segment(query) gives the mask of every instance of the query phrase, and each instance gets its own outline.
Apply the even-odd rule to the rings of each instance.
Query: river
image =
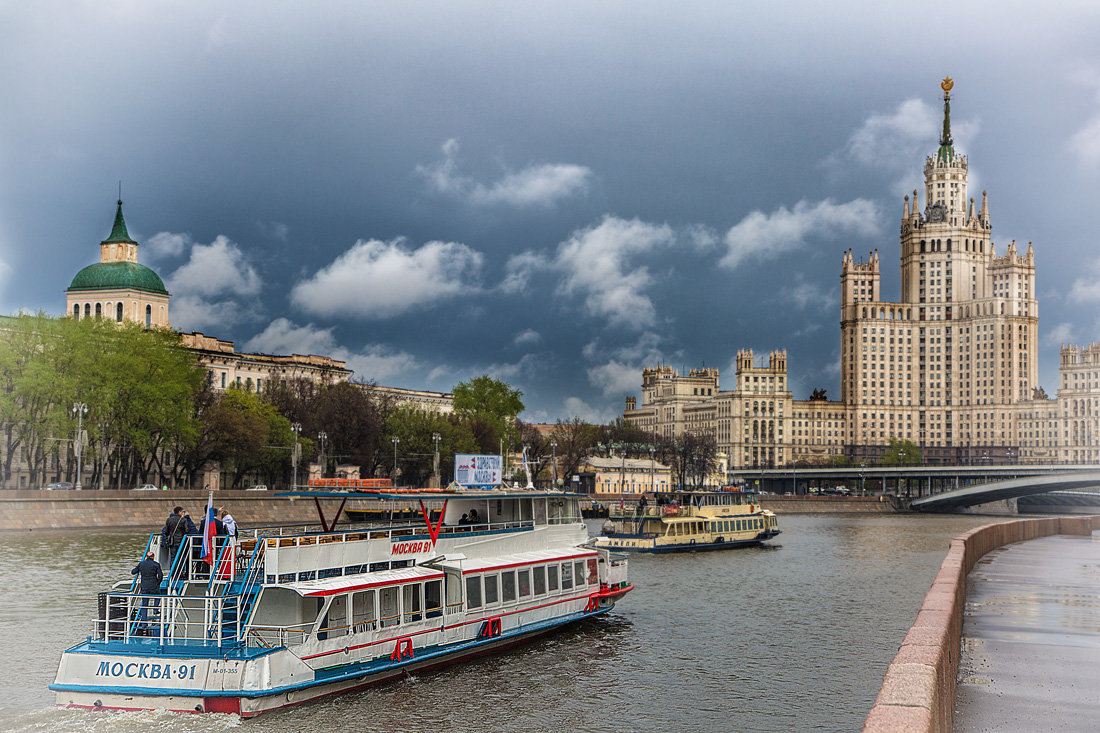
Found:
[[[55,709],[49,689],[62,649],[89,634],[98,592],[130,571],[146,542],[134,531],[61,531],[0,534],[0,650],[6,669],[0,708],[0,731],[218,731],[240,726],[257,731],[425,731],[430,729],[492,731],[658,731],[858,730],[875,699],[886,668],[912,622],[953,537],[997,518],[962,515],[781,515],[783,534],[766,547],[691,555],[631,556],[630,577],[636,588],[608,615],[579,624],[510,652],[245,721],[226,715],[189,716],[163,713],[96,713]]]

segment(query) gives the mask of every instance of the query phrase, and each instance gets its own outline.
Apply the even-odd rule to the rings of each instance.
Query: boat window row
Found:
[[[511,603],[530,598],[566,592],[598,583],[596,557],[574,561],[566,561],[495,572],[491,571],[465,576],[466,608],[473,609]]]
[[[381,588],[358,591],[334,596],[318,634],[318,639],[335,638],[349,634],[414,623],[427,619],[440,617],[443,613],[443,582],[441,578],[422,582],[415,582]]]
[[[737,531],[758,530],[763,529],[762,523],[760,518],[751,518],[753,519],[733,520],[727,520],[713,521],[709,523],[711,532],[726,532]]]

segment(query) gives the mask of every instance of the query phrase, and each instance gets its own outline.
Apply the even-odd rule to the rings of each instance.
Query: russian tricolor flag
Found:
[[[212,492],[210,492],[208,498],[208,503],[205,522],[203,530],[202,549],[202,558],[207,564],[212,566],[214,563],[214,552],[216,532],[216,528],[213,504],[212,503]]]

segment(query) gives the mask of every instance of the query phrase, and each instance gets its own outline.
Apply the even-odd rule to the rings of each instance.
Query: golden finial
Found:
[[[941,87],[945,94],[945,98],[949,98],[950,91],[953,87],[954,83],[952,79],[948,76],[941,82]]]

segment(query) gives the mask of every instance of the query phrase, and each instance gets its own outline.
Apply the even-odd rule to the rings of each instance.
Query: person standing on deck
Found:
[[[168,550],[168,558],[169,568],[176,557],[179,549],[183,544],[186,536],[199,533],[189,515],[182,506],[176,506],[167,519],[162,532],[162,541]],[[187,563],[187,558],[182,561]]]
[[[138,634],[152,632],[152,627],[146,623],[148,619],[148,608],[151,606],[155,608],[159,605],[159,599],[147,597],[160,594],[160,585],[163,579],[163,574],[160,564],[155,558],[155,554],[151,549],[142,561],[130,571],[132,575],[140,575],[140,594],[143,596],[138,617],[139,623]]]

